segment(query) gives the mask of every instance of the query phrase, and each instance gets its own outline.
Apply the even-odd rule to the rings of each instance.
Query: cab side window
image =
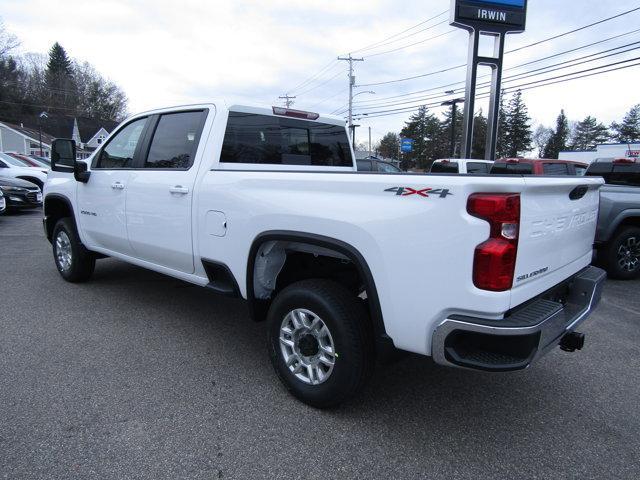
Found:
[[[95,168],[110,169],[122,169],[133,168],[134,155],[146,123],[147,118],[141,118],[130,123],[118,132],[108,143],[101,152]]]
[[[174,113],[163,114],[158,121],[144,166],[145,169],[187,169],[191,167],[199,140],[204,118],[204,111],[190,111]]]

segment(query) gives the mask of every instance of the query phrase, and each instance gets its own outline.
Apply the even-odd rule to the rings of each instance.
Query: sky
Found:
[[[106,77],[116,82],[127,93],[131,113],[158,107],[223,99],[229,103],[277,104],[279,95],[296,95],[294,107],[326,113],[344,111],[348,96],[347,63],[336,58],[352,51],[354,57],[364,57],[364,62],[354,62],[356,79],[355,113],[370,113],[400,108],[389,104],[406,101],[400,107],[437,102],[432,111],[440,116],[444,108],[438,104],[447,98],[432,98],[454,88],[453,97],[464,96],[465,68],[435,73],[467,62],[468,33],[448,25],[449,0],[304,0],[237,0],[181,1],[143,0],[3,0],[0,15],[7,29],[21,39],[20,53],[45,52],[58,40],[73,58],[89,61]],[[640,102],[640,91],[637,87],[640,65],[627,69],[522,92],[534,124],[553,125],[561,107],[573,121],[592,115],[606,123],[620,120],[629,107]],[[505,55],[505,77],[640,41],[640,10],[614,20],[553,40]],[[530,0],[526,33],[509,35],[505,43],[507,52],[640,6],[640,1],[583,0],[579,1]],[[359,119],[358,141],[366,141],[366,127],[371,127],[374,142],[390,131],[398,132],[412,112]],[[615,55],[566,69],[504,84],[510,86],[640,57],[640,49],[623,53],[614,49]],[[517,69],[518,65],[626,33],[623,37]],[[366,86],[421,75],[413,80]],[[478,101],[475,108],[487,110],[486,101]],[[425,89],[428,93],[396,97]]]

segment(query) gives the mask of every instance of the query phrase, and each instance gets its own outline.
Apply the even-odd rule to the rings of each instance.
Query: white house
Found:
[[[580,161],[581,162],[590,163],[599,158],[640,158],[640,143],[611,143],[607,144],[596,145],[596,149],[589,151],[561,151],[559,154],[559,159],[564,160]]]
[[[26,155],[41,155],[40,148],[40,135],[39,131],[30,128],[26,128],[22,125],[16,125],[6,122],[0,122],[0,151],[5,152],[14,152]],[[42,145],[42,156],[48,158],[50,157],[52,137],[42,131],[41,137]]]

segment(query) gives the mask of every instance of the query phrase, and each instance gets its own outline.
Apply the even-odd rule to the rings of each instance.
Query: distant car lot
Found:
[[[242,301],[215,296],[203,289],[110,259],[100,261],[92,283],[71,286],[60,279],[51,259],[51,251],[41,231],[40,210],[0,217],[0,259],[3,269],[0,333],[0,478],[376,478],[637,478],[640,422],[637,405],[640,391],[640,299],[637,295],[640,281],[608,283],[599,309],[582,329],[588,336],[584,351],[570,355],[556,350],[527,372],[493,375],[437,367],[424,358],[409,356],[391,365],[380,366],[374,380],[362,397],[338,410],[321,413],[293,400],[274,378],[272,367],[265,360],[264,324],[252,324]]]

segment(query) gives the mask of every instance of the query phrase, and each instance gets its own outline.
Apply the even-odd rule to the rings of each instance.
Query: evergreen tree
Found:
[[[445,157],[447,151],[446,146],[443,142],[444,135],[442,125],[440,121],[436,116],[429,112],[426,106],[421,106],[418,111],[409,118],[401,132],[402,138],[409,138],[414,140],[413,152],[409,154],[403,154],[403,167],[407,167],[409,163],[413,163],[419,168],[424,169],[428,169],[435,159]]]
[[[506,113],[504,138],[505,144],[506,156],[511,157],[516,157],[530,150],[532,145],[532,134],[528,110],[522,98],[522,94],[519,89],[510,100]]]
[[[482,110],[480,110],[478,114],[474,119],[474,132],[473,136],[471,158],[478,159],[484,159],[485,155],[485,150],[487,130],[487,118],[483,116]]]
[[[451,146],[452,111],[450,108],[444,111],[444,118],[442,122],[442,133],[443,137],[440,141],[442,144],[447,146],[445,152],[447,152],[445,156],[454,158],[456,157],[460,157],[462,138],[463,123],[464,113],[458,108],[456,108],[454,150],[452,153]]]
[[[596,144],[604,143],[609,137],[609,132],[607,127],[603,124],[598,122],[596,118],[588,116],[583,121],[576,123],[573,133],[571,144],[571,148],[577,150],[587,150],[595,148]]]
[[[3,117],[9,121],[17,119],[21,110],[21,104],[23,97],[23,92],[21,86],[20,72],[16,61],[11,55],[4,58],[0,58],[0,107],[3,113]]]
[[[563,109],[557,118],[556,127],[549,139],[544,149],[544,158],[557,159],[561,150],[566,150],[570,134],[568,121]]]
[[[57,41],[51,48],[49,52],[49,57],[45,74],[45,81],[47,92],[47,103],[53,112],[65,114],[74,114],[78,103],[78,94],[75,82],[73,76],[73,71],[71,61],[68,57],[66,51]]]
[[[640,141],[640,103],[631,108],[624,118],[621,124],[614,122],[612,123],[611,128],[614,133],[613,138],[619,142],[628,143],[636,142]]]
[[[507,119],[507,112],[505,104],[505,94],[502,90],[499,101],[500,102],[499,107],[496,150],[496,158],[502,158],[508,156]]]
[[[383,157],[387,158],[398,159],[400,144],[399,136],[393,132],[387,132],[381,140],[377,149],[377,150]]]

